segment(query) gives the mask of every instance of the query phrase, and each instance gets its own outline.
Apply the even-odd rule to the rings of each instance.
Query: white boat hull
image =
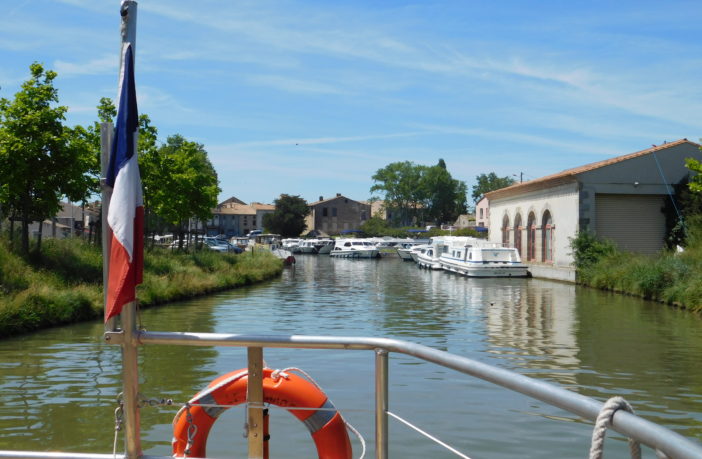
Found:
[[[398,256],[403,260],[410,261],[408,260],[413,260],[412,256],[411,255],[411,249],[397,249]]]
[[[520,263],[502,263],[480,262],[475,262],[446,259],[441,258],[440,262],[442,269],[469,277],[527,277],[528,273],[527,266]]]
[[[329,254],[332,250],[334,246],[334,244],[323,244],[325,245],[317,246],[317,253],[320,254]]]
[[[332,250],[329,254],[330,256],[338,258],[378,258],[378,249],[355,249],[353,250]]]

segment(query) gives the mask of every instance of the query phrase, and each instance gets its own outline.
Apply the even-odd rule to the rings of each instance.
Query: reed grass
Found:
[[[41,253],[33,253],[26,257],[22,256],[11,247],[7,239],[0,237],[0,337],[6,337],[58,325],[99,318],[103,315],[102,258],[100,249],[79,239],[45,240]],[[279,275],[282,270],[282,262],[270,253],[258,252],[253,256],[247,253],[239,255],[202,251],[190,253],[155,248],[144,253],[144,282],[138,287],[137,294],[141,307],[148,307],[260,282]]]
[[[702,219],[691,219],[688,223],[689,238],[683,252],[666,250],[653,257],[623,252],[616,249],[613,244],[598,240],[591,235],[582,235],[572,242],[576,263],[578,283],[589,286],[637,296],[683,307],[693,311],[702,311]]]

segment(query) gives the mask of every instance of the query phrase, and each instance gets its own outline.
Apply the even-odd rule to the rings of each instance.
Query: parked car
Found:
[[[225,240],[212,237],[205,237],[204,240],[205,247],[220,252],[226,252],[241,253],[244,251],[242,249],[229,243],[229,242]]]

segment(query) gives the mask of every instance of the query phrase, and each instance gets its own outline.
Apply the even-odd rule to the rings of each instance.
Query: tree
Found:
[[[279,234],[283,237],[298,237],[306,228],[305,219],[311,212],[307,202],[299,196],[295,196],[286,194],[282,194],[279,198],[274,201],[275,209],[273,213],[265,215],[263,219],[264,228],[268,231],[274,233]]]
[[[153,175],[148,177],[146,187],[150,196],[151,206],[156,213],[167,222],[176,226],[181,248],[183,240],[185,222],[192,218],[206,220],[210,218],[212,210],[217,204],[217,197],[220,191],[217,174],[207,156],[204,146],[195,142],[188,141],[180,135],[174,135],[167,138],[167,142],[158,149],[158,157],[155,163],[155,172],[148,172]]]
[[[689,186],[690,190],[696,192],[702,192],[702,162],[698,161],[693,158],[686,158],[686,167],[697,174],[690,179]]]
[[[462,214],[467,212],[467,188],[466,183],[452,178],[446,167],[444,160],[440,159],[437,165],[427,169],[423,179],[423,187],[427,196],[427,200],[425,206],[429,218],[437,223],[453,222]]]
[[[514,184],[515,180],[510,177],[499,177],[493,172],[486,174],[481,174],[476,177],[476,183],[472,188],[472,195],[473,201],[477,203],[480,198],[488,192],[497,190]]]
[[[417,165],[409,161],[392,163],[379,170],[371,177],[375,183],[370,189],[371,193],[381,191],[385,193],[384,199],[387,207],[396,210],[395,214],[397,222],[402,225],[408,225],[419,218],[419,214],[427,195],[425,189],[422,185],[422,178],[426,171],[426,166]]]
[[[86,178],[90,165],[86,163],[86,144],[81,131],[67,128],[62,125],[67,110],[66,106],[54,106],[58,101],[58,91],[52,84],[58,73],[49,70],[45,71],[41,64],[35,62],[30,66],[31,78],[24,83],[12,102],[0,98],[0,181],[3,185],[0,192],[3,206],[9,211],[12,218],[22,221],[22,250],[27,254],[29,250],[29,224],[34,221],[43,222],[46,218],[53,217],[60,208],[61,198],[65,196],[74,201],[82,199],[86,194],[85,188]],[[40,250],[41,238],[37,246]]]
[[[378,170],[372,178],[376,183],[371,187],[371,192],[381,191],[385,192],[385,204],[387,208],[395,210],[395,224],[406,225],[423,222],[428,219],[438,222],[446,222],[453,221],[462,213],[466,213],[466,186],[464,182],[453,179],[447,168],[444,159],[439,159],[438,163],[431,167],[415,164],[409,161],[392,163],[383,168]]]

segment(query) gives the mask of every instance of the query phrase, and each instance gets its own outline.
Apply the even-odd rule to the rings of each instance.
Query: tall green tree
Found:
[[[377,171],[372,177],[374,184],[370,189],[371,193],[383,192],[386,207],[394,210],[398,224],[407,225],[421,218],[420,214],[423,210],[427,195],[427,191],[422,182],[423,177],[427,170],[426,166],[418,165],[408,161],[391,163]]]
[[[423,179],[423,187],[426,191],[427,199],[425,207],[427,210],[427,217],[438,224],[455,222],[459,215],[467,212],[467,187],[465,182],[454,179],[448,171],[444,160],[440,159],[437,165],[427,169]]]
[[[476,177],[476,183],[472,188],[472,195],[473,201],[477,203],[483,195],[489,192],[497,190],[514,184],[515,180],[510,177],[498,177],[493,171],[488,174],[481,174]]]
[[[13,100],[0,99],[0,181],[3,185],[0,191],[4,206],[10,211],[11,216],[22,221],[22,249],[26,254],[29,250],[29,224],[36,221],[41,222],[57,214],[63,196],[73,201],[81,200],[86,194],[85,186],[89,165],[85,163],[86,145],[81,133],[63,126],[67,107],[58,105],[58,92],[53,83],[58,73],[49,70],[45,71],[41,64],[35,62],[30,66],[31,78],[23,84]]]
[[[275,234],[279,234],[283,237],[298,237],[306,228],[305,218],[310,214],[311,210],[305,200],[299,196],[295,195],[282,194],[279,198],[274,201],[275,209],[273,213],[265,215],[263,219],[263,225],[266,230]]]
[[[699,161],[693,158],[686,158],[686,167],[690,170],[697,173],[697,174],[690,178],[689,186],[690,190],[696,192],[702,192],[702,162]]]
[[[208,220],[212,214],[212,210],[217,204],[217,197],[220,191],[219,184],[216,172],[209,159],[203,145],[190,141],[179,135],[174,135],[167,138],[166,143],[159,148],[156,173],[148,172],[145,186],[150,196],[150,204],[154,211],[167,222],[175,226],[178,234],[181,248],[186,223],[191,217],[203,221]]]

